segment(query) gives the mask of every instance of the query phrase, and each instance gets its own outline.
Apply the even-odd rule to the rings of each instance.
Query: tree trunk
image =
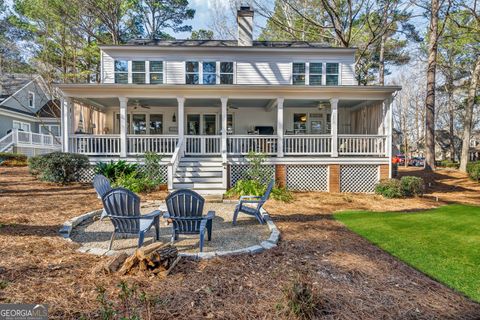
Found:
[[[480,56],[477,56],[477,58],[474,69],[472,73],[471,81],[470,83],[465,114],[464,125],[464,129],[462,145],[462,149],[460,163],[460,170],[466,173],[466,169],[469,158],[469,152],[473,118],[473,111],[477,88],[480,75]]]
[[[386,35],[384,34],[381,38],[380,50],[379,57],[379,84],[383,86],[385,83],[384,76],[385,78],[385,49]]]
[[[427,80],[427,92],[425,105],[426,109],[425,122],[426,133],[425,131],[425,147],[426,151],[425,164],[425,170],[435,170],[435,95],[436,73],[437,52],[439,36],[438,28],[439,8],[439,0],[432,0],[431,3],[430,31],[430,35],[428,47],[428,57]]]
[[[454,121],[454,117],[455,115],[454,111],[453,98],[453,93],[452,91],[453,83],[451,87],[449,83],[448,95],[448,99],[449,121],[449,127],[450,149],[450,157],[451,161],[455,161],[455,156],[456,152],[455,145]]]

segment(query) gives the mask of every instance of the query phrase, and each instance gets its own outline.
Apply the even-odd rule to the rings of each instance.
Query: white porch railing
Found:
[[[185,136],[185,155],[221,155],[221,136],[213,135],[208,135],[194,136],[188,135],[190,136]]]
[[[74,153],[79,153],[89,155],[113,155],[117,156],[120,155],[120,135],[81,135],[75,135],[71,136],[69,141],[70,147],[70,151]]]
[[[365,155],[386,156],[386,150],[387,136],[375,135],[338,135],[338,155]]]
[[[372,156],[383,157],[387,156],[387,135],[338,135],[338,156]],[[333,154],[332,135],[288,135],[283,137],[283,151],[286,156],[305,155],[329,156]],[[278,155],[278,137],[271,135],[228,135],[227,140],[227,155],[232,156],[246,155],[250,152],[263,153],[269,155]],[[70,140],[70,151],[90,155],[108,155],[119,156],[121,145],[119,135],[85,135],[71,135]],[[133,155],[142,154],[148,151],[169,155],[173,154],[179,143],[178,136],[160,136],[128,135],[127,140],[127,155]],[[221,135],[209,135],[193,136],[184,136],[183,147],[185,155],[210,156],[220,156],[222,152]],[[51,143],[55,144],[53,136],[35,134],[24,132],[18,132],[18,141],[26,141],[31,144],[40,144],[47,145]],[[1,145],[9,143],[4,137]]]
[[[265,153],[263,154],[273,155],[277,153],[277,142],[278,138],[276,136],[268,135],[233,135],[227,137],[227,153],[231,155],[245,155],[250,152]]]
[[[153,152],[168,155],[173,154],[177,145],[178,140],[178,136],[154,135],[131,135],[127,137],[127,154],[137,155],[139,154],[143,154],[146,152]]]
[[[13,132],[10,132],[5,136],[1,138],[0,139],[0,152],[3,152],[7,150],[12,146],[14,142],[13,138]]]
[[[332,135],[288,135],[284,137],[284,155],[329,155],[332,150]]]

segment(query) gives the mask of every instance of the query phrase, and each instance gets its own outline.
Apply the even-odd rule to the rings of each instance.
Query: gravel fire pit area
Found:
[[[232,225],[233,214],[236,203],[207,203],[204,208],[204,214],[211,210],[215,211],[215,216],[213,220],[212,239],[208,242],[206,235],[203,253],[199,253],[199,235],[179,235],[179,239],[174,243],[182,256],[197,258],[211,258],[215,256],[249,253],[256,253],[276,246],[279,238],[279,232],[266,212],[263,213],[266,223],[262,225],[253,217],[239,213],[236,226]],[[113,243],[112,250],[108,250],[111,235],[113,231],[113,225],[107,217],[100,221],[101,209],[78,217],[66,222],[60,232],[64,237],[81,245],[78,251],[101,255],[114,255],[123,252],[131,254],[137,249],[138,239],[135,235],[127,235],[117,234]],[[142,204],[141,213],[146,214],[159,209],[164,211],[166,207],[164,201],[149,201]],[[160,218],[160,242],[171,242],[171,225],[167,225],[166,219]],[[144,246],[155,241],[155,230],[153,226],[145,237]]]

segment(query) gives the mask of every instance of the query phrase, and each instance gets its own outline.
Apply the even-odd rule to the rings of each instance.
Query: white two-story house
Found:
[[[280,184],[294,190],[315,190],[335,192],[371,192],[379,179],[390,177],[393,96],[401,88],[390,86],[357,86],[355,80],[354,49],[327,47],[319,43],[252,41],[253,11],[248,7],[241,7],[238,13],[238,40],[214,40],[138,41],[125,45],[101,47],[101,84],[66,84],[58,86],[64,95],[62,107],[63,140],[64,150],[89,155],[92,162],[119,159],[135,160],[147,150],[165,154],[169,189],[190,188],[207,192],[222,192],[237,181],[245,170],[246,156],[250,151],[268,154],[265,169]]]

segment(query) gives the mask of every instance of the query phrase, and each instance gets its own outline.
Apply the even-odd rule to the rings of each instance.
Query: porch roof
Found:
[[[202,85],[152,85],[122,84],[60,84],[58,87],[66,97],[89,98],[137,97],[150,98],[160,98],[173,99],[177,97],[194,98],[215,98],[226,97],[236,99],[250,99],[254,98],[263,99],[271,99],[279,97],[283,97],[286,99],[330,99],[334,98],[352,100],[350,99],[379,100],[386,99],[396,92],[401,90],[401,86],[359,86],[355,85],[331,86],[305,86],[283,85],[216,85],[212,86]]]

